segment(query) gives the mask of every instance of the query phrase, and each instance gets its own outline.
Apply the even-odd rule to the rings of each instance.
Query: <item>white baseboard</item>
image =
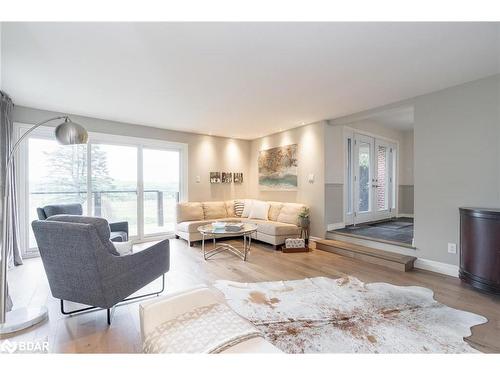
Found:
[[[339,222],[341,223],[328,224],[327,226],[327,230],[330,231],[334,230],[339,229],[345,228],[345,223],[343,222]]]
[[[402,213],[398,213],[397,217],[403,217],[414,218],[414,214],[408,214]]]
[[[426,270],[455,277],[458,277],[459,270],[458,266],[440,262],[430,260],[421,258],[417,258],[414,264],[415,268]]]

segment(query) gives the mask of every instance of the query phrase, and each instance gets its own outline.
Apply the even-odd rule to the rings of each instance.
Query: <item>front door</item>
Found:
[[[354,163],[353,173],[354,203],[354,212],[353,223],[359,223],[390,218],[393,214],[395,203],[394,185],[395,181],[395,146],[389,142],[370,136],[354,133],[354,155],[353,159]]]

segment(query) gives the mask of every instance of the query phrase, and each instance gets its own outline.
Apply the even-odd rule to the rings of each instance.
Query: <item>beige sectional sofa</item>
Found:
[[[177,204],[176,213],[176,225],[175,232],[176,236],[185,239],[191,247],[194,241],[200,241],[202,237],[197,228],[202,225],[209,224],[215,221],[236,221],[249,222],[257,224],[257,231],[253,238],[270,244],[276,248],[280,245],[284,243],[286,238],[298,237],[301,231],[297,223],[299,214],[306,206],[302,204],[295,203],[275,202],[268,202],[249,200],[236,200],[236,201],[243,202],[246,208],[240,217],[235,211],[235,200],[210,202],[186,202]],[[259,208],[259,213],[257,216],[251,209],[255,201]]]

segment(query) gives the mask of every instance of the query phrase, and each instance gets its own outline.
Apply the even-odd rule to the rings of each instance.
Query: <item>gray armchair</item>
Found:
[[[140,252],[121,256],[116,250],[110,240],[109,225],[105,219],[93,217],[66,215],[56,215],[43,220],[33,221],[32,226],[40,254],[48,279],[52,295],[61,300],[61,313],[72,314],[98,308],[107,309],[108,324],[111,323],[112,310],[120,302],[152,295],[158,295],[163,291],[165,274],[169,269],[169,241],[164,240]],[[127,298],[134,293],[161,276],[163,287],[160,291],[135,297]],[[64,308],[64,300],[89,305],[92,307],[66,312]]]
[[[83,212],[82,205],[77,203],[78,204],[70,204],[48,205],[44,207],[37,208],[37,212],[39,220],[45,220],[51,216],[64,214],[71,215],[82,215]],[[124,221],[122,222],[109,223],[110,229],[110,237],[111,241],[116,242],[124,242],[128,241],[128,232],[129,234],[128,222]]]

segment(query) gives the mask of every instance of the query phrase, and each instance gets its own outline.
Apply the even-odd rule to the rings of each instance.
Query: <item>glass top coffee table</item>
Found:
[[[257,225],[250,223],[242,223],[243,225],[237,230],[230,230],[224,227],[215,227],[210,224],[198,227],[198,231],[202,234],[202,249],[205,261],[206,260],[219,253],[224,251],[228,251],[236,255],[244,261],[246,261],[249,250],[250,250],[252,234],[257,231]],[[216,243],[216,238],[237,237],[242,235],[243,239],[243,246],[236,246],[226,243]],[[211,249],[208,249],[204,241],[212,239],[213,245]]]

